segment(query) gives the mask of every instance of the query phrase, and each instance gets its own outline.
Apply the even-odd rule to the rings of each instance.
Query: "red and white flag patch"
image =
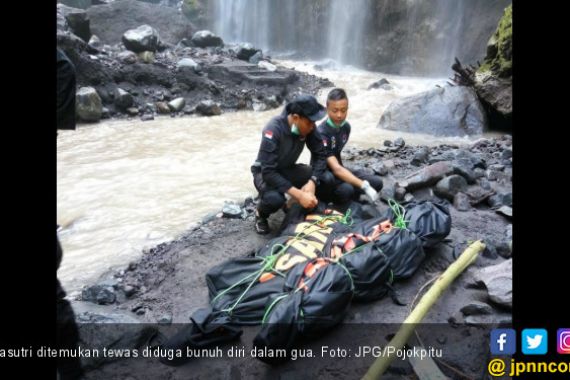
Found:
[[[327,147],[327,140],[325,139],[322,140],[324,147]]]
[[[264,133],[264,137],[269,138],[267,139],[272,139],[273,135],[273,132],[269,130]]]

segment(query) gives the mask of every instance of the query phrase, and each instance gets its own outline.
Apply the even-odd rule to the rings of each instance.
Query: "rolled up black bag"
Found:
[[[407,228],[416,234],[421,239],[424,248],[433,247],[447,237],[451,230],[451,216],[447,205],[441,202],[435,202],[423,201],[421,202],[411,202],[405,206],[406,212],[405,218],[408,222]]]
[[[382,251],[387,256],[394,275],[394,280],[404,279],[410,277],[418,268],[421,263],[425,258],[425,254],[422,246],[422,242],[416,234],[409,230],[395,227],[388,233],[383,233],[374,241],[374,245]]]
[[[289,272],[284,286],[284,294],[280,297],[274,297],[268,305],[261,329],[254,339],[253,343],[256,350],[269,350],[274,353],[278,350],[288,353],[285,357],[257,357],[268,364],[275,364],[288,359],[291,351],[300,338],[313,338],[335,326],[343,320],[349,308],[353,295],[353,284],[349,272],[342,264],[338,264],[324,258],[319,258],[309,262],[304,266],[298,265]]]

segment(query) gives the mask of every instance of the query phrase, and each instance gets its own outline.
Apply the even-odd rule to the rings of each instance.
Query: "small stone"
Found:
[[[168,325],[172,323],[172,316],[169,314],[164,314],[158,319],[158,323],[161,325]]]

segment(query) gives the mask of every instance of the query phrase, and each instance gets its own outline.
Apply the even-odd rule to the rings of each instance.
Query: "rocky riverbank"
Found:
[[[428,199],[438,199],[448,203],[452,219],[452,229],[447,239],[427,253],[427,258],[411,279],[394,284],[399,298],[409,306],[396,306],[389,297],[376,302],[352,305],[344,324],[332,336],[350,331],[364,339],[370,332],[360,331],[361,325],[378,326],[377,331],[396,331],[423,286],[444,270],[471,241],[482,239],[488,246],[474,264],[456,280],[428,314],[424,322],[435,328],[453,332],[456,336],[452,338],[426,331],[420,334],[425,343],[442,349],[446,363],[453,368],[441,367],[448,376],[456,378],[454,369],[478,379],[488,356],[488,327],[510,323],[512,302],[512,224],[512,138],[507,136],[497,139],[480,139],[468,146],[406,146],[404,141],[399,139],[374,149],[362,150],[348,149],[343,160],[346,165],[367,167],[382,176],[385,184],[382,194],[383,199],[393,198],[401,202]],[[91,336],[85,333],[93,322],[130,322],[150,323],[152,328],[173,323],[186,323],[194,311],[208,304],[208,293],[204,278],[207,271],[213,266],[229,259],[243,256],[259,248],[273,236],[258,236],[253,229],[254,200],[248,199],[241,205],[228,205],[218,213],[209,216],[175,241],[162,244],[143,253],[140,259],[120,270],[107,273],[97,284],[86,288],[73,304],[78,321],[82,323],[82,338],[87,346]],[[351,370],[348,374],[332,359],[325,370],[319,366],[304,368],[301,361],[291,362],[275,370],[250,356],[221,365],[207,359],[197,359],[179,368],[167,368],[154,359],[132,362],[127,359],[117,361],[89,363],[88,379],[105,378],[162,378],[177,379],[210,376],[213,372],[215,378],[255,378],[288,374],[298,376],[360,378],[371,364],[370,360],[350,362]],[[410,375],[413,371],[409,361],[398,361],[388,372],[392,375]],[[257,327],[247,327],[238,345],[250,346]],[[280,212],[269,221],[276,228],[284,215]],[[378,343],[384,343],[390,333],[378,337]]]
[[[84,10],[58,4],[57,10],[58,24],[57,43],[76,66],[78,91],[76,103],[78,119],[85,122],[95,122],[105,118],[139,117],[143,120],[151,120],[158,114],[182,115],[195,114],[206,116],[218,115],[223,112],[241,110],[264,110],[278,107],[299,93],[315,94],[322,87],[333,86],[328,80],[278,66],[258,48],[246,43],[237,45],[225,44],[221,38],[206,30],[197,30],[194,25],[174,9],[133,0],[97,5]]]

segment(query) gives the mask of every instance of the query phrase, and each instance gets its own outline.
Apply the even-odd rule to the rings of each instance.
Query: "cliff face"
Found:
[[[499,22],[495,32],[490,39],[487,45],[487,53],[484,62],[475,75],[475,88],[480,99],[488,111],[492,124],[499,129],[512,130],[512,5],[504,10],[503,16]]]
[[[448,73],[455,56],[463,62],[475,64],[485,53],[487,42],[495,30],[505,7],[511,4],[511,0],[483,0],[479,1],[459,0],[355,0],[350,2],[335,0],[290,0],[286,1],[270,0],[237,0],[231,3],[231,8],[222,0],[184,0],[194,8],[202,10],[199,17],[202,23],[222,36],[226,40],[236,39],[251,42],[263,49],[273,53],[294,52],[296,56],[319,59],[328,57],[350,64],[373,70],[378,70],[392,73],[424,75]]]
[[[200,29],[209,29],[219,35],[227,42],[248,42],[274,55],[285,53],[291,56],[303,59],[317,59],[330,58],[338,62],[368,69],[400,74],[423,75],[444,75],[449,73],[449,68],[455,57],[467,64],[475,64],[485,53],[489,39],[495,30],[505,8],[511,4],[510,0],[350,0],[233,0],[136,0],[143,2],[159,4],[184,15]],[[74,7],[88,8],[92,5],[119,2],[115,0],[59,0]],[[496,50],[500,49],[501,43],[497,40]],[[504,46],[505,52],[510,49]]]
[[[364,58],[366,67],[404,74],[439,74],[449,72],[449,67],[456,56],[464,63],[475,63],[485,54],[486,44],[496,27],[505,7],[510,4],[511,0],[497,1],[433,0],[426,1],[412,0],[405,1],[388,0],[375,2],[373,13],[374,22],[370,23]]]
[[[512,75],[512,5],[505,9],[504,13],[495,32],[488,41],[487,48],[487,53],[483,65],[479,68],[478,72],[483,73],[490,71],[493,74],[504,79]]]

